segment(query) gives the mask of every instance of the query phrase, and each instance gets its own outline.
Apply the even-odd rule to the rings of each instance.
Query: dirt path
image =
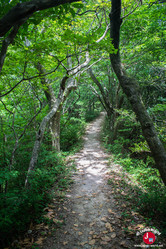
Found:
[[[67,195],[67,198],[63,206],[62,217],[65,221],[65,225],[60,228],[49,238],[44,243],[42,249],[114,249],[135,248],[134,245],[138,243],[125,233],[123,227],[124,226],[121,215],[122,211],[118,208],[117,201],[113,196],[113,189],[107,184],[108,168],[108,159],[109,155],[105,153],[100,144],[99,137],[104,115],[101,115],[98,119],[91,123],[88,128],[85,137],[84,148],[78,153],[74,157],[77,167],[77,173],[73,176],[74,180],[74,183],[70,191]],[[126,209],[125,204],[123,209]]]
[[[70,193],[67,194],[68,199],[64,206],[67,208],[65,223],[66,224],[63,228],[56,232],[55,236],[47,240],[42,249],[60,249],[64,248],[68,249],[89,248],[115,248],[112,244],[118,244],[117,233],[116,235],[113,228],[108,221],[108,216],[110,216],[108,209],[111,213],[115,205],[115,200],[111,197],[111,193],[108,197],[108,189],[105,177],[107,173],[107,163],[108,155],[103,150],[100,145],[99,138],[100,131],[103,120],[103,114],[98,119],[89,125],[85,137],[84,149],[75,155],[75,162],[76,162],[78,171],[74,176],[74,184]],[[119,214],[115,214],[118,218],[119,218]],[[116,225],[118,226],[118,221]]]

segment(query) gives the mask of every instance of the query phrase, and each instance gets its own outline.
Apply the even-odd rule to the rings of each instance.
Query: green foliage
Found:
[[[160,220],[164,219],[162,223],[163,223],[163,229],[165,226],[165,232],[166,230],[166,225],[164,217],[166,216],[166,208],[165,210],[166,202],[166,191],[165,189],[160,187],[161,188],[151,190],[150,192],[144,193],[141,194],[138,204],[139,208],[140,211],[148,217],[150,217]]]
[[[47,152],[43,149],[39,158],[37,170],[31,175],[29,181],[30,185],[29,189],[18,188],[18,182],[21,176],[16,172],[11,172],[6,175],[6,179],[9,180],[9,174],[11,179],[16,178],[15,182],[7,193],[0,193],[0,228],[1,232],[0,237],[0,243],[4,246],[9,243],[12,239],[17,237],[21,233],[25,232],[29,225],[30,221],[39,221],[42,213],[45,206],[51,199],[51,194],[50,187],[56,184],[55,187],[58,189],[63,189],[67,188],[70,181],[70,173],[71,169],[67,168],[64,162],[62,157],[52,152]]]
[[[85,114],[85,121],[87,122],[91,122],[92,121],[99,116],[100,112],[99,111],[95,111],[89,110],[90,111],[86,111]]]
[[[65,125],[65,119],[62,119],[61,122],[61,128],[62,126],[61,133],[61,147],[62,151],[68,151],[73,149],[77,147],[84,132],[85,128],[85,122],[80,119],[72,117]]]
[[[111,135],[108,129],[107,123],[105,123],[103,133],[103,141],[106,148],[112,153],[113,153],[115,162],[122,166],[125,172],[128,172],[133,182],[138,186],[136,192],[140,194],[136,197],[132,191],[130,199],[135,199],[133,206],[140,212],[147,217],[152,218],[158,222],[160,221],[163,231],[166,231],[166,223],[164,222],[164,218],[166,215],[166,211],[165,207],[166,203],[166,188],[163,183],[160,176],[159,171],[154,167],[154,163],[153,159],[149,156],[147,157],[146,162],[140,159],[135,159],[130,157],[130,153],[136,152],[138,153],[149,149],[145,141],[141,141],[139,140],[144,138],[142,136],[138,136],[139,142],[133,143],[133,147],[130,147],[130,150],[124,150],[129,143],[132,144],[132,141],[129,140],[126,133],[121,134],[113,143],[110,143],[110,139]],[[124,127],[125,129],[125,122]],[[128,187],[131,188],[131,186]]]
[[[142,198],[141,210],[156,209],[155,202],[159,202],[160,213],[164,214],[165,195],[158,172],[154,167],[153,159],[149,155],[144,161],[128,157],[133,153],[140,153],[149,150],[140,130],[141,130],[128,102],[125,98],[121,109],[117,106],[122,94],[118,86],[116,77],[111,71],[108,55],[115,52],[109,37],[109,32],[105,33],[107,24],[109,24],[109,13],[112,1],[92,0],[85,3],[80,2],[62,5],[57,7],[35,13],[20,29],[13,43],[9,46],[3,69],[1,74],[0,91],[3,95],[18,83],[17,87],[0,102],[0,166],[0,185],[1,197],[0,201],[1,215],[0,225],[2,244],[14,236],[25,230],[30,220],[40,216],[45,203],[50,200],[49,189],[55,182],[57,188],[65,188],[68,183],[68,170],[59,156],[51,152],[51,141],[49,133],[45,134],[43,145],[36,170],[30,179],[31,187],[28,191],[24,189],[24,183],[31,155],[36,132],[43,118],[49,111],[48,104],[45,107],[47,87],[42,83],[35,65],[40,61],[47,74],[46,78],[58,97],[59,84],[66,73],[68,66],[67,55],[71,55],[73,67],[85,61],[85,51],[88,49],[95,74],[101,83],[108,99],[118,114],[114,124],[110,127],[110,123],[105,126],[103,139],[107,148],[117,155],[117,159],[129,173],[133,174],[136,181],[140,181],[146,190],[147,198],[152,203],[148,205],[145,194]],[[154,122],[160,137],[166,146],[165,110],[166,112],[165,83],[165,10],[163,4],[156,3],[149,5],[153,1],[145,0],[145,4],[141,5],[135,12],[125,18],[121,27],[121,45],[122,61],[125,68],[133,77],[137,77],[146,107]],[[66,107],[71,110],[62,116],[61,125],[61,149],[66,152],[78,149],[85,126],[84,119],[87,123],[97,117],[102,108],[97,96],[101,96],[99,89],[93,85],[88,74],[84,73],[75,79],[79,82],[79,91],[72,93],[66,101]],[[5,0],[0,2],[0,18],[17,4],[28,0]],[[123,2],[123,15],[127,14],[137,5],[137,1],[127,1]],[[12,162],[12,153],[18,138],[18,144]],[[117,124],[117,138],[113,141],[114,134],[113,130]],[[163,193],[158,196],[154,194],[154,189]],[[30,122],[32,117],[41,109],[40,113]],[[97,94],[92,94],[90,84]],[[97,42],[104,34],[106,35],[99,43]],[[95,62],[102,56],[102,60],[98,63]],[[2,46],[2,38],[0,38],[0,46]],[[23,78],[28,79],[20,83]],[[112,132],[109,132],[112,127]]]

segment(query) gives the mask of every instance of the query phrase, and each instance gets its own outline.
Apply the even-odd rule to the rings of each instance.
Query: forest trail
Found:
[[[108,167],[108,159],[109,155],[104,151],[100,144],[100,133],[105,114],[103,114],[88,126],[84,139],[85,140],[83,149],[80,152],[75,154],[74,157],[77,167],[77,172],[73,175],[74,183],[68,193],[61,212],[62,218],[65,222],[51,237],[46,239],[41,249],[114,249],[129,248],[133,249],[136,242],[127,236],[124,231],[123,222],[121,219],[122,210],[118,208],[117,201],[113,196],[113,191],[110,185],[107,185]],[[111,165],[111,167],[116,167],[116,165]]]

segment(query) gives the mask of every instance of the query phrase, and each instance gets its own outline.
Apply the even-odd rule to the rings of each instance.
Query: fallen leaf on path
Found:
[[[111,238],[107,236],[102,237],[100,238],[104,241],[108,241],[107,242],[111,241]]]
[[[88,243],[87,241],[86,242],[82,242],[79,244],[83,246]]]
[[[83,233],[82,232],[78,232],[78,235],[82,235]]]
[[[120,244],[121,245],[124,247],[127,247],[126,242],[127,241],[121,241]]]
[[[38,238],[37,241],[35,241],[36,244],[41,245],[43,242],[44,238],[42,237],[40,238]]]
[[[110,223],[107,222],[105,225],[106,229],[107,227],[112,233],[113,231],[113,229]]]
[[[55,212],[51,211],[44,215],[45,218],[52,219],[53,215],[54,217],[54,213]]]
[[[120,193],[124,196],[125,196],[127,195],[128,194],[123,191]]]
[[[142,229],[143,228],[146,226],[142,224],[138,224],[137,227]]]
[[[101,233],[106,234],[108,233],[108,231],[104,231]]]
[[[102,217],[101,220],[102,221],[107,222],[107,218],[106,217]]]
[[[92,227],[95,223],[96,222],[92,222],[91,224],[90,222],[90,227]]]
[[[36,231],[37,230],[39,230],[43,228],[44,224],[45,223],[42,223],[35,226]]]
[[[62,245],[67,245],[69,243],[66,241],[62,243],[64,244]]]
[[[115,238],[116,237],[116,233],[112,233],[111,236],[111,238]]]
[[[90,231],[89,233],[90,235],[94,234],[94,231]]]
[[[109,243],[105,241],[101,241],[100,244],[103,245],[107,245]]]
[[[51,208],[55,208],[55,206],[50,204],[48,204],[48,207]]]
[[[78,224],[74,224],[75,227],[78,227]]]
[[[53,219],[53,221],[55,224],[59,223],[63,223],[63,220]]]
[[[96,235],[92,235],[92,238],[95,239],[99,236]]]
[[[26,238],[23,240],[23,244],[29,244],[30,243],[30,239],[28,238]]]
[[[96,241],[94,239],[89,242],[90,245],[94,245]]]
[[[110,214],[114,214],[114,212],[110,209],[108,209],[108,211]]]

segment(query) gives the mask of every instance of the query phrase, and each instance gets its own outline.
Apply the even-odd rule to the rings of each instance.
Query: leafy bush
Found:
[[[1,193],[0,196],[0,234],[0,244],[5,247],[12,239],[17,237],[21,233],[25,232],[29,225],[30,221],[34,221],[40,219],[44,206],[49,202],[51,197],[51,193],[49,190],[54,183],[58,189],[63,189],[68,187],[69,181],[69,170],[64,163],[63,158],[52,152],[46,152],[42,147],[42,151],[38,162],[38,166],[35,172],[30,176],[29,181],[30,185],[29,189],[25,189],[22,185],[22,189],[18,188],[18,182],[20,181],[20,175],[16,174],[15,176],[17,184],[11,187],[7,193]]]
[[[78,143],[85,130],[85,122],[77,118],[71,118],[66,124],[64,127],[65,122],[66,121],[62,119],[61,124],[61,147],[62,151],[69,151],[71,150],[78,145]]]
[[[156,191],[156,188],[153,188],[153,191],[151,188],[151,191],[143,193],[141,195],[138,203],[139,209],[142,212],[140,213],[146,214],[146,216],[154,218],[157,220],[162,220],[163,226],[164,227],[166,232],[166,223],[164,217],[166,217],[166,208],[165,210],[166,204],[166,190],[161,188]]]
[[[117,139],[110,143],[111,132],[110,132],[109,128],[105,123],[103,134],[103,138],[104,144],[107,149],[114,154],[114,160],[122,166],[123,166],[124,170],[128,172],[133,178],[137,182],[143,187],[136,191],[139,191],[139,195],[136,200],[133,193],[131,193],[132,197],[130,197],[135,199],[135,204],[140,212],[148,217],[153,219],[160,220],[163,227],[162,230],[166,229],[166,222],[163,221],[166,215],[166,208],[165,210],[166,202],[166,188],[163,183],[160,176],[159,172],[154,166],[154,161],[152,157],[148,156],[146,162],[143,160],[132,158],[130,157],[130,153],[137,152],[137,153],[149,151],[147,144],[143,139],[141,135],[137,136],[137,141],[135,140],[130,142],[128,138],[127,134],[123,133]],[[128,154],[126,151],[122,154],[123,150],[129,143],[133,147],[129,147]],[[131,188],[130,184],[128,188]],[[125,129],[125,122],[124,127]]]
[[[99,116],[100,112],[98,111],[87,111],[85,114],[85,121],[87,122],[91,122],[92,121]]]

